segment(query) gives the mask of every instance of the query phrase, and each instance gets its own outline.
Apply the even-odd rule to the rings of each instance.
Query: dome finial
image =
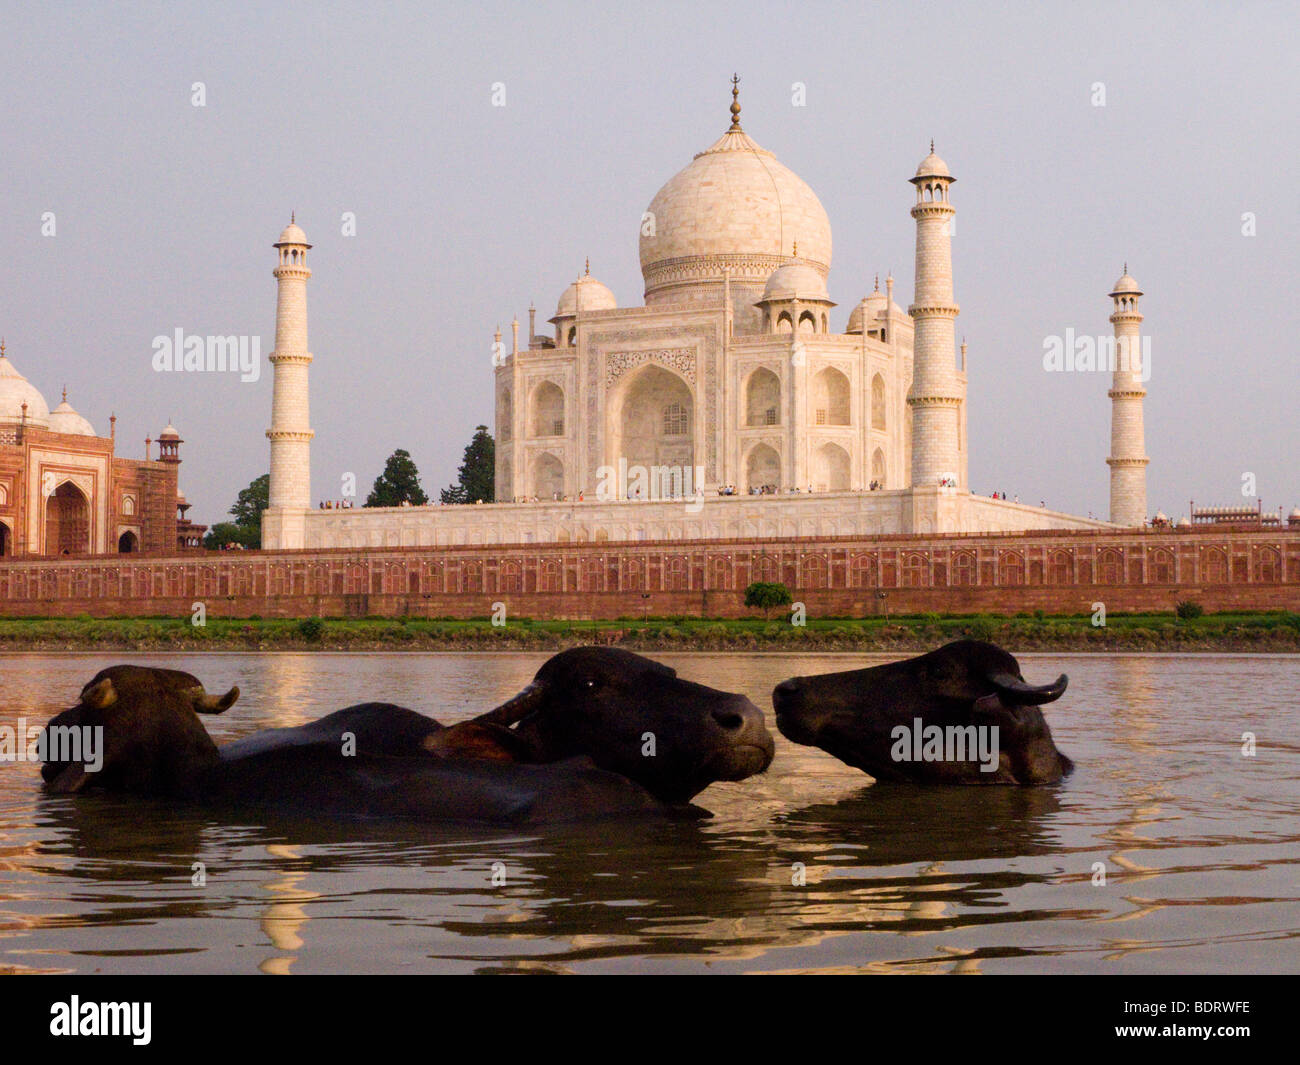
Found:
[[[1127,261],[1125,261],[1124,266],[1123,273],[1127,275],[1128,273],[1128,266]]]
[[[590,276],[590,261],[588,256],[585,261],[584,276]]]
[[[741,127],[739,117],[741,110],[738,100],[739,93],[738,88],[739,79],[738,74],[733,74],[732,83],[733,86],[732,91],[733,101],[730,107],[730,112],[732,116],[730,129],[736,131],[740,131]]]
[[[794,240],[792,248],[792,256],[796,258],[798,257],[798,249],[797,240]]]
[[[67,401],[67,388],[65,383],[62,388],[62,400],[65,404]]]
[[[935,150],[935,144],[933,138],[931,138],[930,143],[930,152],[933,154]]]
[[[879,293],[879,276],[878,271],[875,275],[874,288],[874,293]]]
[[[291,224],[296,224],[296,211],[291,209]]]
[[[5,357],[5,342],[3,338],[0,338],[0,358]]]

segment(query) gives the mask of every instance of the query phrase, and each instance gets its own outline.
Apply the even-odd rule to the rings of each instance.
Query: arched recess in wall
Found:
[[[606,418],[607,464],[617,470],[620,459],[626,460],[629,469],[642,466],[648,474],[656,467],[692,467],[699,464],[695,461],[695,398],[693,390],[684,378],[658,364],[645,364],[623,378],[608,397]]]
[[[871,393],[871,428],[877,430],[887,430],[885,384],[882,375],[878,373],[872,378]]]
[[[760,368],[753,371],[749,376],[746,383],[746,426],[753,427],[775,425],[780,423],[780,381],[775,373],[765,368]]]
[[[813,409],[811,423],[817,425],[846,426],[850,424],[850,385],[847,376],[833,367],[825,367],[813,379],[811,395]]]
[[[530,494],[543,501],[548,501],[564,493],[564,472],[562,463],[554,454],[542,453],[533,460]]]
[[[563,391],[554,382],[546,381],[538,385],[533,392],[531,407],[532,414],[530,427],[531,435],[535,437],[559,437],[565,435],[565,404]]]
[[[745,490],[756,489],[770,485],[779,487],[781,482],[780,469],[780,458],[776,450],[767,444],[758,443],[750,450],[747,456],[745,466],[746,475]]]
[[[817,450],[814,456],[813,484],[817,491],[847,491],[850,486],[850,456],[845,449],[834,443],[826,443]]]

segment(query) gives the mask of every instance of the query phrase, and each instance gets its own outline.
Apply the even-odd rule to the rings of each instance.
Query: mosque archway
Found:
[[[531,495],[542,501],[548,501],[563,495],[564,487],[564,472],[562,463],[554,454],[546,453],[540,455],[534,460]]]
[[[774,486],[779,489],[781,483],[780,468],[780,457],[774,448],[765,444],[756,444],[749,453],[746,462],[746,490],[759,489],[765,486]]]
[[[118,552],[123,554],[128,553],[135,553],[139,551],[139,540],[137,535],[131,530],[127,530],[121,534],[118,540]]]
[[[65,481],[46,499],[46,514],[44,543],[46,555],[84,554],[91,551],[89,502],[82,490],[70,481]]]
[[[775,425],[780,424],[780,381],[776,374],[765,368],[759,368],[749,375],[746,387],[746,425],[752,427]]]
[[[12,554],[12,535],[8,525],[0,521],[0,558]]]
[[[814,459],[814,486],[817,491],[847,491],[850,486],[850,456],[846,450],[834,443],[827,443],[817,450]]]
[[[850,425],[850,385],[847,376],[833,367],[826,367],[815,376],[812,387],[813,424],[845,426]]]
[[[695,465],[694,439],[695,403],[691,388],[681,377],[659,366],[647,364],[624,380],[609,405],[608,444],[607,462],[617,470],[620,458],[626,460],[628,471],[640,466],[649,472],[653,467],[691,467]]]

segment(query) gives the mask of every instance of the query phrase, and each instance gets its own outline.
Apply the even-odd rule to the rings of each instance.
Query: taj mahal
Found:
[[[543,332],[530,308],[525,337],[516,317],[508,341],[494,337],[495,504],[321,511],[311,496],[306,285],[311,244],[294,219],[275,243],[278,293],[270,440],[270,505],[263,518],[263,547],[315,549],[683,539],[729,539],[1140,527],[1147,520],[1142,410],[1145,388],[1137,367],[1121,360],[1111,380],[1110,522],[972,494],[968,481],[967,348],[957,343],[951,236],[954,176],[932,145],[911,178],[916,245],[912,300],[906,309],[896,302],[892,276],[844,312],[827,294],[833,240],[828,215],[812,189],[743,130],[737,82],[733,78],[730,126],[661,187],[641,216],[638,240],[645,304],[626,307],[587,269],[563,291]],[[1139,341],[1141,291],[1126,269],[1108,296],[1117,345]]]

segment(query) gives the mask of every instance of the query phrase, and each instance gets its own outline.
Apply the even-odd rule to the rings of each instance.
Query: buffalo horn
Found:
[[[1052,683],[1039,686],[1028,685],[1023,679],[1008,673],[1001,672],[990,674],[988,678],[999,694],[1009,702],[1024,705],[1039,705],[1056,700],[1065,692],[1068,682],[1068,675],[1062,674]]]
[[[212,695],[207,693],[203,687],[199,686],[190,690],[191,705],[197,713],[210,714],[220,714],[234,704],[240,693],[238,686],[233,687],[224,695]]]
[[[496,708],[472,720],[480,723],[501,725],[507,727],[520,721],[534,711],[540,704],[544,689],[540,683],[534,681],[521,690],[518,694]]]

